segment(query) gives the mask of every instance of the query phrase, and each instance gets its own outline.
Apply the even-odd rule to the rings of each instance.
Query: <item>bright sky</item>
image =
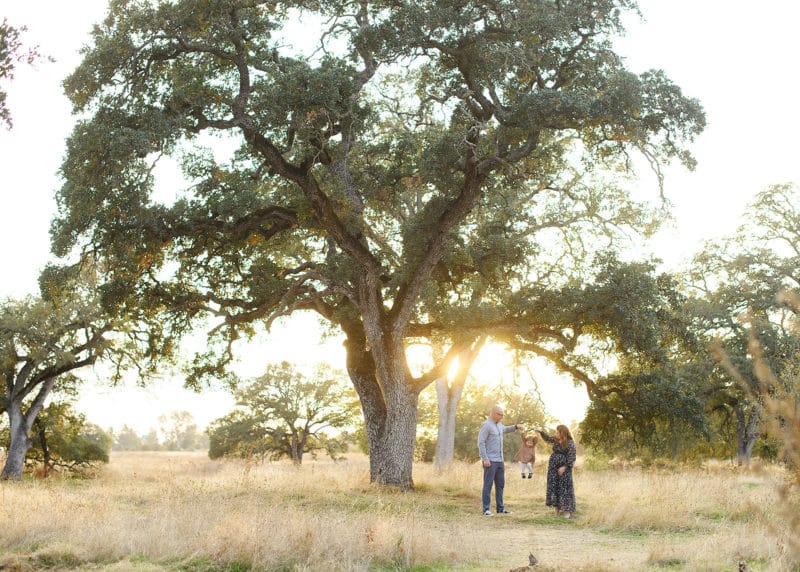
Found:
[[[645,22],[631,21],[628,36],[618,44],[634,72],[660,67],[690,96],[698,98],[707,110],[708,128],[692,148],[699,163],[694,173],[672,168],[667,173],[666,194],[674,206],[675,227],[663,231],[652,244],[653,251],[671,265],[679,265],[700,247],[700,241],[733,233],[743,208],[756,193],[775,183],[800,182],[798,92],[796,26],[800,18],[800,4],[793,0],[764,0],[758,3],[742,0],[640,0]],[[0,18],[6,16],[12,25],[29,27],[23,41],[56,58],[57,62],[20,67],[12,84],[5,85],[15,128],[11,131],[0,130],[0,205],[0,268],[4,268],[0,297],[34,294],[38,273],[49,257],[49,223],[55,212],[54,192],[59,186],[57,174],[73,119],[60,83],[80,61],[79,48],[88,41],[90,27],[104,17],[106,0],[0,0]],[[158,417],[180,409],[190,410],[201,425],[228,412],[232,400],[219,390],[198,395],[180,389],[180,381],[163,381],[147,389],[109,389],[99,381],[88,384],[79,405],[91,421],[106,427],[126,423],[144,430],[157,424]],[[552,416],[566,422],[582,418],[586,405],[585,391],[543,374],[539,385]],[[322,352],[308,352],[307,345],[277,349],[277,340],[291,339],[295,333],[308,339],[310,322],[295,322],[290,330],[272,336],[272,345],[263,344],[251,363],[287,358],[306,363]],[[655,181],[645,175],[641,187],[642,196],[656,198]]]

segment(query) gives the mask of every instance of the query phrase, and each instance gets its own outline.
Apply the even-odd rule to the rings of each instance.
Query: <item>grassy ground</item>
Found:
[[[201,453],[116,453],[100,476],[92,480],[49,479],[0,484],[0,570],[113,570],[209,572],[219,570],[507,570],[527,564],[531,551],[540,561],[534,570],[734,570],[744,561],[754,570],[800,570],[785,552],[790,533],[782,517],[775,485],[785,477],[776,467],[740,472],[726,465],[708,466],[687,472],[637,469],[591,470],[577,467],[575,478],[578,511],[573,520],[558,519],[544,505],[544,466],[536,465],[534,479],[521,479],[514,465],[509,463],[505,501],[514,515],[485,517],[480,514],[480,465],[458,465],[442,476],[426,465],[415,466],[415,493],[403,493],[370,486],[366,458],[350,453],[346,462],[308,461],[301,469],[282,462],[255,466],[233,462],[211,462]]]

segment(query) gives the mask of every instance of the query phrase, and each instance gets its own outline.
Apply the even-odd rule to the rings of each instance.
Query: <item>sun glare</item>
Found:
[[[467,384],[474,383],[491,389],[503,386],[515,386],[519,391],[539,393],[546,411],[553,421],[567,424],[573,427],[583,420],[590,401],[584,387],[575,385],[571,377],[557,372],[545,359],[537,357],[521,361],[515,358],[515,354],[500,344],[489,343],[483,347],[480,354],[471,367]],[[419,375],[431,366],[432,360],[430,347],[420,344],[407,347],[407,357],[413,375]],[[452,380],[458,365],[456,359],[448,371],[448,380]]]
[[[473,365],[470,376],[477,382],[490,388],[510,385],[516,387],[521,391],[537,392],[541,398],[547,413],[554,421],[572,426],[577,425],[585,416],[589,401],[585,388],[575,385],[571,377],[557,372],[544,358],[536,357],[521,361],[515,359],[515,354],[500,344],[487,344]]]

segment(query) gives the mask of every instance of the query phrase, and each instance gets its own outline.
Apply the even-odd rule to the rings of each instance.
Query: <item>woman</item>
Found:
[[[561,515],[569,519],[575,510],[575,498],[572,471],[576,458],[576,446],[569,430],[565,425],[557,425],[555,437],[549,435],[541,428],[536,430],[546,442],[551,443],[553,447],[548,466],[546,492],[546,506],[554,507],[556,516]]]

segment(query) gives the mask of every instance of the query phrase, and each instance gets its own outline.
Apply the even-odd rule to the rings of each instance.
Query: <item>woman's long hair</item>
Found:
[[[568,441],[573,439],[570,431],[568,427],[562,424],[556,427],[556,438],[559,443],[562,447],[566,449],[568,444]]]

